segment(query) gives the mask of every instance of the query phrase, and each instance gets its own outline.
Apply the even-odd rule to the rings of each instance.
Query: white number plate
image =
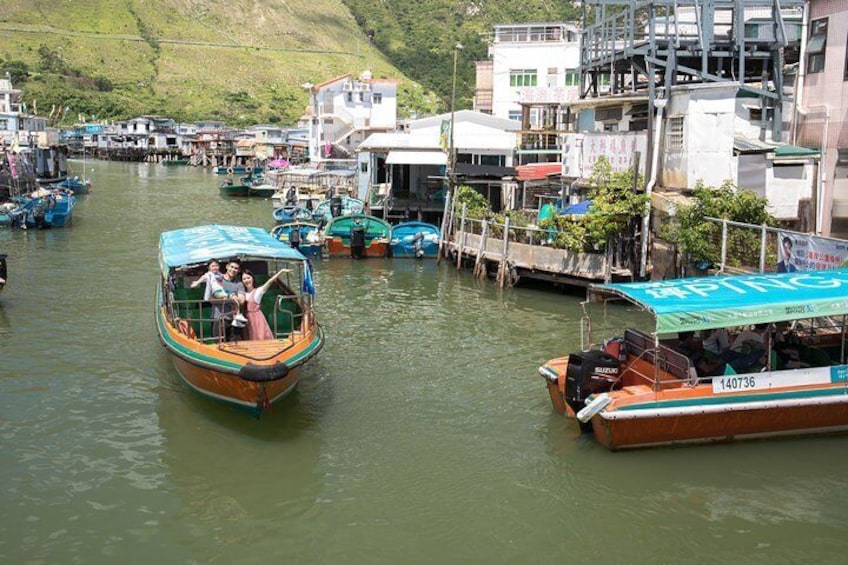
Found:
[[[777,388],[818,384],[828,384],[832,382],[830,366],[814,368],[747,374],[729,375],[714,377],[712,381],[713,394],[720,394],[754,390],[765,390]]]

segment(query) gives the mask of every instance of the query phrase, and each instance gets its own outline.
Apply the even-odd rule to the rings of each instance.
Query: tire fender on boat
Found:
[[[251,166],[247,166],[245,169],[246,173],[251,173],[252,171],[253,170]]]
[[[241,368],[239,372],[239,377],[245,380],[255,382],[263,382],[279,380],[287,376],[290,368],[284,363],[279,362],[274,365],[266,365],[264,366],[248,363]]]
[[[228,174],[232,174],[234,173],[234,169],[232,167],[228,167],[226,171]]]

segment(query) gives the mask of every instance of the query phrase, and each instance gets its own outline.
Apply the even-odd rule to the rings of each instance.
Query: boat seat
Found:
[[[633,395],[637,395],[652,392],[652,388],[646,385],[632,385],[630,386],[625,386],[622,390],[627,393]]]

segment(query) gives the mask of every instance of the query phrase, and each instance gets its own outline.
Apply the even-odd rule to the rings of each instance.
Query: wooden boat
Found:
[[[434,258],[438,256],[438,249],[440,237],[440,228],[432,224],[416,221],[408,221],[392,226],[390,245],[390,252],[393,257]]]
[[[320,223],[322,222],[326,223],[333,219],[334,216],[342,216],[354,214],[362,214],[364,210],[364,201],[344,195],[322,201],[314,210],[312,214],[313,221]],[[333,208],[335,204],[337,213],[334,214]]]
[[[299,206],[293,205],[288,205],[273,209],[272,217],[276,222],[285,223],[295,221],[308,221],[312,219],[312,212]]]
[[[234,180],[232,178],[228,178],[220,183],[219,184],[219,191],[222,196],[231,197],[242,197],[249,196],[250,192],[250,184],[242,179]]]
[[[635,304],[652,315],[655,327],[650,335],[635,329],[626,329],[622,337],[609,341],[603,349],[591,348],[548,362],[540,368],[556,411],[577,418],[584,430],[591,431],[599,442],[611,450],[669,444],[722,441],[789,435],[819,434],[848,431],[848,366],[846,362],[846,318],[848,311],[848,269],[839,270],[697,278],[626,284],[591,285],[581,329],[592,329],[587,307],[590,302],[612,298]],[[709,357],[698,340],[664,340],[664,336],[698,331],[711,332],[750,324],[761,324],[763,338],[746,368],[733,365],[739,354],[730,349]],[[836,342],[838,347],[823,348],[819,345]]]
[[[66,189],[78,195],[83,194],[88,194],[90,191],[92,186],[90,180],[82,179],[78,177],[72,177],[55,184],[56,187]]]
[[[324,228],[324,242],[327,255],[331,257],[348,256],[356,258],[373,257],[386,257],[388,253],[388,245],[391,233],[391,225],[384,221],[375,217],[363,214],[350,214],[350,215],[334,217]]]
[[[308,257],[321,257],[323,252],[323,243],[321,239],[321,234],[319,226],[313,222],[293,220],[286,223],[275,226],[271,231],[271,235],[278,240],[288,244],[299,251],[304,255]]]
[[[160,280],[157,286],[156,323],[160,340],[171,355],[182,381],[200,394],[247,411],[257,417],[295,388],[299,378],[298,368],[317,354],[325,342],[323,331],[315,321],[313,310],[314,288],[309,264],[303,255],[259,228],[209,225],[161,233],[159,250]],[[268,290],[262,302],[262,309],[274,336],[271,340],[224,341],[224,336],[214,334],[209,302],[203,301],[204,287],[191,288],[190,284],[206,271],[208,262],[213,259],[238,261],[253,272],[258,286],[282,268],[288,270]]]

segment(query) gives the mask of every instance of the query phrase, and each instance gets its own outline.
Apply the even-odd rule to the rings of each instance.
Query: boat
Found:
[[[65,189],[77,194],[88,194],[91,189],[91,180],[81,179],[76,176],[72,178],[68,178],[53,185],[56,187]]]
[[[219,183],[219,191],[222,196],[233,197],[242,197],[249,196],[250,192],[250,184],[243,179],[239,179],[235,181],[230,177]]]
[[[303,255],[259,228],[222,225],[207,225],[161,233],[159,248],[160,281],[157,286],[155,319],[160,341],[171,356],[181,379],[188,387],[204,396],[238,408],[258,417],[293,390],[298,383],[300,367],[318,353],[324,344],[324,332],[315,320],[313,308],[314,290],[309,263]],[[223,335],[214,334],[209,302],[203,301],[204,287],[192,288],[190,284],[206,272],[208,261],[237,260],[253,272],[258,286],[281,269],[287,270],[266,292],[262,309],[274,337],[268,340],[225,341]]]
[[[40,197],[40,205],[44,207],[44,220],[46,225],[53,228],[64,227],[70,224],[72,220],[73,209],[76,203],[76,199],[73,193],[67,191],[57,190],[53,190],[49,193]]]
[[[432,224],[418,221],[408,221],[392,226],[390,245],[390,253],[394,257],[434,258],[438,256],[438,250],[440,238],[440,228]]]
[[[272,214],[275,221],[282,223],[289,222],[297,220],[302,221],[308,221],[312,219],[312,212],[304,208],[294,205],[287,205],[274,209]]]
[[[316,206],[312,214],[312,219],[319,223],[328,222],[335,216],[341,216],[355,214],[361,214],[364,210],[364,201],[345,195],[324,200]],[[335,205],[336,213],[332,210]]]
[[[324,228],[324,240],[326,252],[329,257],[350,256],[355,258],[374,257],[386,257],[388,253],[388,246],[392,229],[390,224],[378,218],[364,214],[351,214],[333,218]]]
[[[650,282],[590,285],[580,330],[586,332],[590,346],[576,353],[548,361],[540,369],[556,412],[578,419],[583,430],[593,433],[597,441],[611,450],[688,443],[717,442],[775,436],[821,434],[848,431],[848,366],[846,362],[846,318],[848,311],[848,268],[834,270],[691,278]],[[590,303],[621,298],[649,313],[654,323],[651,334],[630,327],[601,347],[592,345]],[[757,324],[761,341],[745,342],[747,353],[729,349],[712,356],[713,372],[707,372],[706,342],[691,338],[691,332],[720,335],[728,328]]]
[[[272,229],[271,234],[274,238],[288,244],[299,251],[304,255],[308,257],[322,257],[323,245],[320,228],[317,224],[307,221],[294,220],[276,226]]]
[[[191,163],[189,158],[169,158],[171,159],[166,159],[160,162],[162,165],[167,167],[174,166],[187,166]]]
[[[8,277],[7,254],[0,254],[0,293],[4,289],[7,283]]]
[[[218,166],[214,168],[214,173],[218,175],[223,175],[227,174],[231,175],[236,174],[242,174],[261,173],[263,170],[263,166],[240,165],[234,166]]]
[[[256,197],[270,198],[276,191],[276,186],[268,183],[263,180],[262,177],[260,177],[252,180],[252,181],[249,185],[249,196]]]

